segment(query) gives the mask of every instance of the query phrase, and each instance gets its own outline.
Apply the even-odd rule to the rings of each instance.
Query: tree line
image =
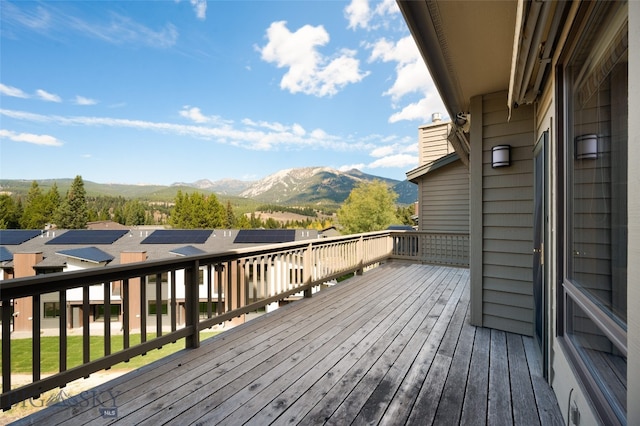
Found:
[[[48,226],[54,226],[60,229],[84,229],[89,221],[110,220],[129,226],[168,224],[177,229],[253,229],[258,228],[275,229],[286,228],[322,230],[335,224],[331,219],[319,219],[313,209],[267,205],[260,207],[265,211],[287,211],[309,215],[306,219],[281,222],[271,218],[264,219],[255,213],[245,214],[236,214],[230,202],[223,205],[214,194],[206,195],[198,192],[188,193],[178,192],[173,203],[154,203],[137,200],[128,200],[123,197],[87,197],[82,177],[77,175],[65,196],[61,196],[55,183],[47,192],[43,192],[35,180],[25,197],[12,197],[7,194],[0,194],[0,229],[44,229]],[[345,234],[382,230],[393,224],[412,224],[413,206],[398,207],[395,202],[398,195],[380,180],[361,184],[354,188],[337,213],[338,225]]]

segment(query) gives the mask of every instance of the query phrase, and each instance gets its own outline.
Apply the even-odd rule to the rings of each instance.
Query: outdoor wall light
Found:
[[[510,166],[510,145],[497,145],[492,148],[492,168],[505,167]]]
[[[590,159],[598,159],[598,136],[595,134],[584,134],[586,135],[577,136],[575,142],[575,156],[577,160]]]

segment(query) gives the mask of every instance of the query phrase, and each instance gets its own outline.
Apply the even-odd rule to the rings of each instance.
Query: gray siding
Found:
[[[433,123],[419,128],[419,158],[420,166],[434,161],[450,153],[455,151],[447,139],[451,126],[449,122],[445,122],[443,123]]]
[[[419,196],[420,202],[419,229],[424,231],[469,232],[469,177],[468,170],[459,160],[424,175],[419,182]]]
[[[533,210],[533,177],[534,109],[525,105],[513,110],[510,121],[506,120],[508,116],[506,93],[484,95],[482,102],[482,149],[481,164],[475,164],[471,167],[482,167],[482,199],[480,204],[482,223],[482,271],[481,275],[482,313],[482,325],[520,334],[531,335],[533,330],[532,262]],[[511,166],[494,170],[491,166],[491,150],[494,145],[511,144]],[[472,150],[480,148],[476,140],[472,140]]]

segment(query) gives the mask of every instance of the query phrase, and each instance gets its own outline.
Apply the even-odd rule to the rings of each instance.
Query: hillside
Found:
[[[257,181],[251,182],[229,179],[214,181],[204,179],[191,183],[176,183],[170,186],[152,185],[103,184],[84,180],[87,196],[120,196],[130,199],[137,199],[151,201],[173,201],[178,191],[189,192],[215,193],[224,203],[228,200],[235,205],[244,205],[254,203],[270,203],[284,205],[337,207],[342,203],[357,184],[364,181],[381,180],[388,183],[399,195],[398,204],[412,204],[417,198],[417,186],[407,181],[399,181],[367,174],[355,169],[345,172],[325,167],[308,167],[283,170]],[[0,192],[22,196],[26,195],[32,182],[31,180],[13,180],[1,179],[0,184]],[[47,191],[55,182],[61,195],[67,191],[74,179],[43,179],[37,181],[42,191]]]

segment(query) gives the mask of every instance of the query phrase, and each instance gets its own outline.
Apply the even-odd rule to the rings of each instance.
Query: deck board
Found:
[[[392,262],[300,301],[296,302],[202,342],[201,348],[182,351],[100,386],[95,391],[116,394],[118,418],[103,418],[95,407],[67,403],[51,407],[21,420],[18,424],[113,424],[252,424],[256,425],[273,424],[367,424],[561,424],[561,414],[552,392],[541,375],[533,340],[528,337],[471,326],[469,322],[469,270],[461,268]]]

